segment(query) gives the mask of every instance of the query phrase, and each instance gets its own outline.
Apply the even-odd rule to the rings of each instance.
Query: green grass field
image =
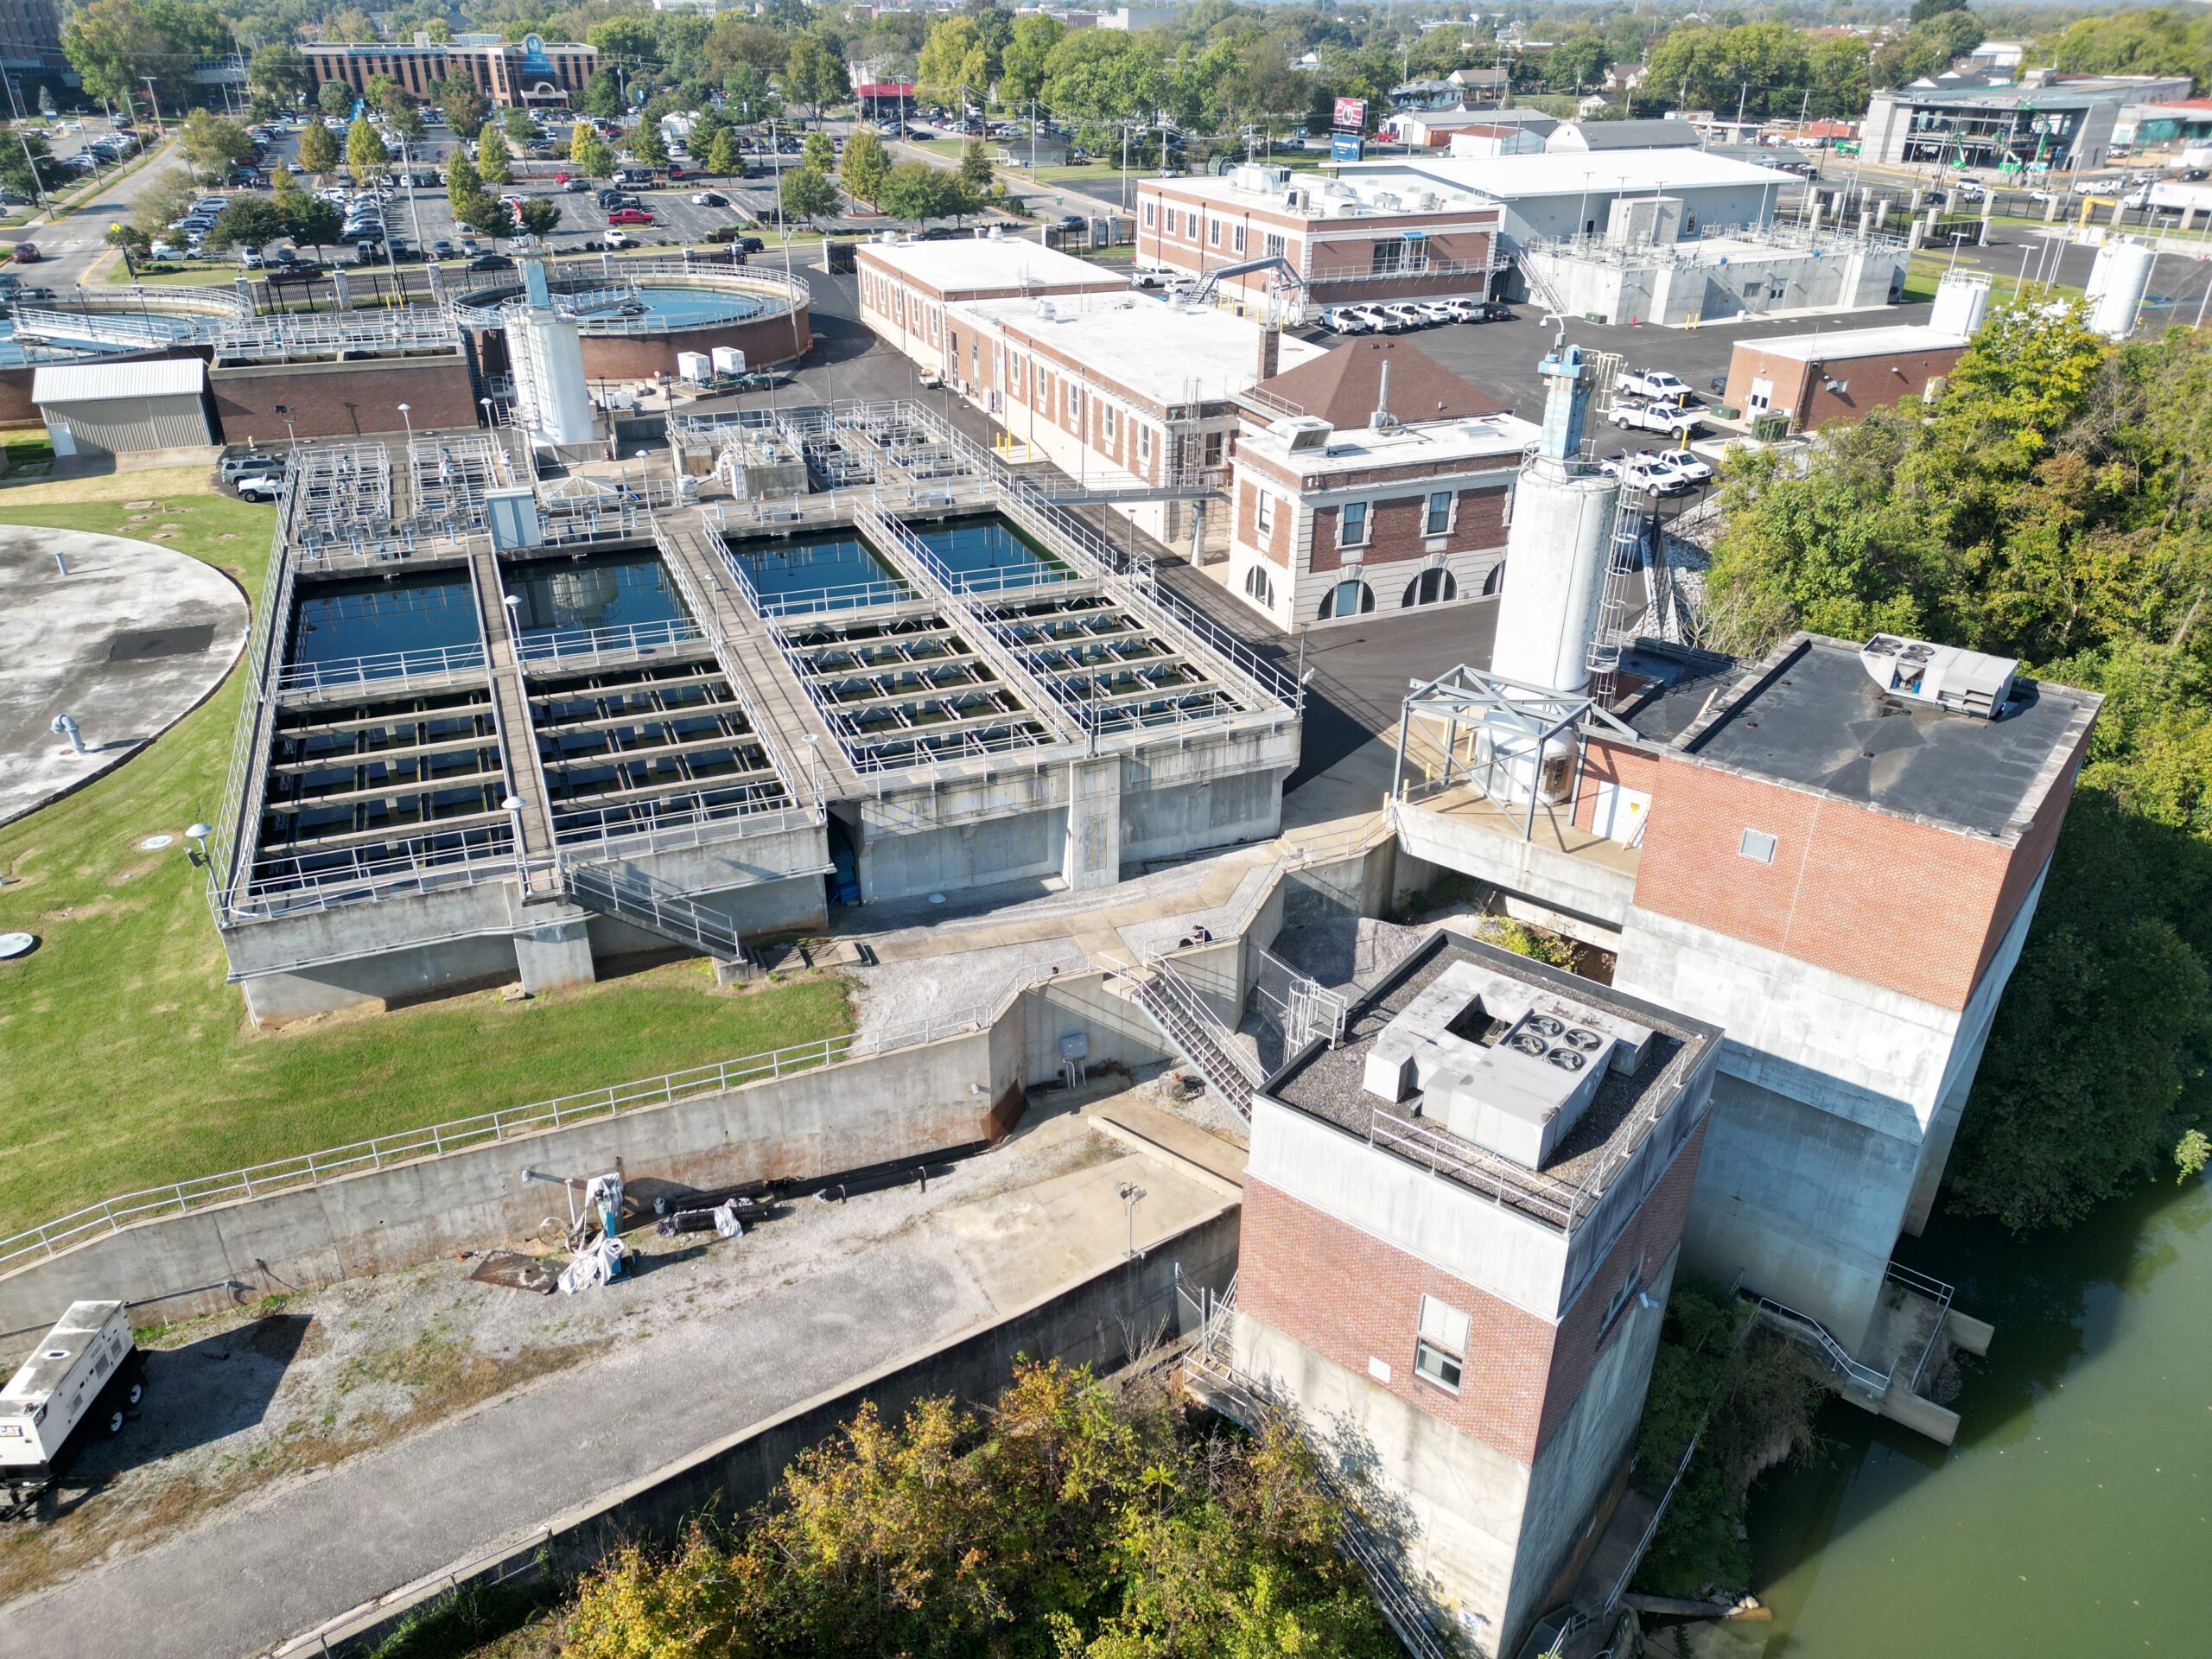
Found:
[[[1903,300],[1907,303],[1932,302],[1942,277],[1952,264],[1948,251],[1916,251],[1910,259]],[[1981,267],[1991,278],[1990,299],[1993,304],[2010,304],[2018,296],[2021,285],[2017,269],[2010,274],[2002,270],[2001,262]],[[2074,286],[2039,284],[2031,281],[2027,285],[2031,299],[2062,300],[2081,298],[2083,289]]]
[[[30,1225],[105,1196],[845,1032],[853,1021],[845,985],[832,979],[800,979],[733,995],[716,991],[706,963],[682,962],[538,1000],[508,1004],[487,991],[383,1014],[334,1018],[263,1033],[248,1025],[183,841],[156,853],[138,850],[141,839],[216,817],[242,687],[236,673],[206,704],[111,775],[0,831],[0,931],[26,929],[44,939],[35,954],[0,969],[0,1233]],[[274,510],[180,489],[176,474],[149,474],[0,490],[0,521],[138,535],[128,499],[160,499],[159,521],[184,525],[169,543],[226,571],[255,595],[266,563]]]

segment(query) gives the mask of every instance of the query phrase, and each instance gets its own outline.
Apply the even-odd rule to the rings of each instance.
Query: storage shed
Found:
[[[32,398],[41,412],[57,456],[109,454],[209,445],[216,441],[207,407],[207,365],[197,357],[165,359],[73,363],[39,366],[33,379]]]

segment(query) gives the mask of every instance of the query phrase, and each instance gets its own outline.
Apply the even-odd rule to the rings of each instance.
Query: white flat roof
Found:
[[[1800,360],[1823,360],[1893,354],[1966,346],[1966,338],[1925,325],[1894,325],[1736,341],[1737,347]]]
[[[206,383],[206,363],[197,357],[168,359],[79,363],[43,365],[35,370],[31,402],[39,404],[118,400],[134,401],[159,397],[200,393]]]
[[[1012,327],[1083,365],[1103,381],[1161,406],[1228,400],[1258,382],[1261,325],[1220,309],[1178,306],[1160,298],[1125,292],[1058,298],[1050,302],[1055,316],[1046,317],[1036,300],[1009,298],[966,302],[961,309],[1001,327]],[[1323,348],[1286,334],[1281,338],[1278,372],[1323,354]]]
[[[1335,429],[1325,448],[1290,453],[1287,438],[1266,427],[1255,431],[1249,422],[1238,441],[1239,450],[1264,457],[1277,466],[1302,474],[1323,476],[1406,466],[1467,463],[1495,459],[1517,467],[1521,456],[1541,435],[1536,423],[1502,412],[1478,418],[1407,424],[1381,430],[1365,427]]]
[[[858,251],[944,296],[1031,285],[1047,291],[1086,284],[1122,284],[1124,276],[1027,238],[984,237],[891,243],[866,242]]]
[[[1391,176],[1420,177],[1442,188],[1473,192],[1500,200],[1578,194],[1587,188],[1592,195],[1728,185],[1782,185],[1796,181],[1791,175],[1686,147],[1492,156],[1408,157],[1344,165],[1340,175],[1357,187],[1389,188]]]

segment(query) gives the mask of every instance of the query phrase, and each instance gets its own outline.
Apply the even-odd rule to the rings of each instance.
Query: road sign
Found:
[[[1337,162],[1358,162],[1363,159],[1363,140],[1357,135],[1340,132],[1331,135],[1331,160]]]
[[[1363,130],[1366,111],[1365,99],[1338,98],[1334,100],[1332,126],[1338,130],[1358,133]]]

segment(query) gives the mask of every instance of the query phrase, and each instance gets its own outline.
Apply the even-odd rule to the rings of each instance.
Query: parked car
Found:
[[[610,232],[606,238],[606,246],[612,249],[626,249],[641,245],[639,238],[624,231],[618,229]]]
[[[1647,369],[1638,372],[1624,371],[1617,382],[1617,390],[1624,394],[1659,403],[1681,404],[1688,401],[1694,395],[1690,387],[1672,372],[1654,369]]]
[[[1084,232],[1088,228],[1088,221],[1082,215],[1069,213],[1061,215],[1056,221],[1055,228],[1062,233]]]
[[[758,235],[741,235],[735,239],[734,245],[747,254],[760,253],[766,251],[765,240]]]
[[[431,251],[433,257],[442,260],[455,257],[456,249],[449,238],[440,238],[434,241]]]
[[[588,180],[579,178],[571,178],[564,182],[562,189],[566,193],[579,194],[589,192],[592,188]]]
[[[650,212],[640,207],[626,207],[611,211],[607,215],[607,223],[611,226],[651,226],[656,223],[655,216]]]
[[[1452,308],[1454,321],[1477,323],[1514,321],[1514,314],[1509,306],[1502,302],[1461,299],[1447,302]]]
[[[711,207],[726,207],[729,205],[728,198],[718,193],[711,191],[701,191],[692,194],[690,198],[691,204]]]
[[[241,268],[248,270],[264,269],[266,262],[261,251],[256,248],[247,247],[240,250],[238,257]]]
[[[1338,315],[1357,333],[1376,333],[1391,331],[1389,321],[1379,308],[1368,305],[1356,305],[1338,308]]]
[[[495,271],[513,270],[515,262],[508,256],[495,252],[488,252],[479,255],[469,261],[467,269],[472,271]]]
[[[278,499],[283,488],[282,474],[259,474],[239,479],[235,486],[235,493],[240,499],[256,502],[273,502]]]
[[[1357,315],[1354,308],[1345,307],[1325,308],[1320,314],[1319,321],[1324,328],[1338,334],[1346,335],[1359,334],[1370,332],[1370,326],[1363,316]]]
[[[1449,301],[1417,302],[1414,307],[1428,322],[1439,324],[1451,323],[1458,321],[1453,302]]]
[[[250,452],[245,454],[224,456],[219,463],[218,480],[224,484],[232,484],[247,476],[273,474],[281,476],[286,469],[286,461],[283,456],[269,453]]]
[[[1637,429],[1666,434],[1679,438],[1685,438],[1700,428],[1702,419],[1696,410],[1649,403],[1616,403],[1611,413],[1611,424],[1622,429]]]

